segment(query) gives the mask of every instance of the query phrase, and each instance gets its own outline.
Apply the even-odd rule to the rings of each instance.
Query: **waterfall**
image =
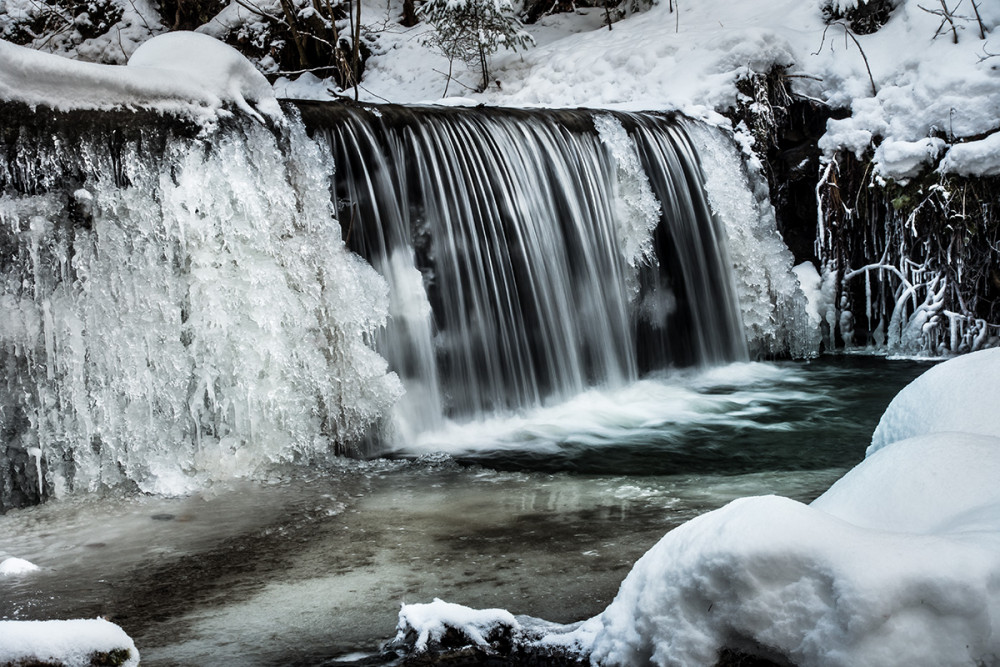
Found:
[[[70,491],[126,488],[155,493],[184,493],[214,479],[256,474],[275,463],[313,461],[391,439],[402,442],[454,420],[479,419],[568,399],[591,387],[623,387],[652,372],[807,350],[796,337],[802,300],[785,249],[730,140],[718,132],[672,116],[584,111],[367,108],[298,102],[286,127],[268,128],[249,120],[229,119],[210,131],[149,112],[73,112],[0,108],[0,156],[0,484],[0,510]]]
[[[467,419],[563,399],[594,385],[624,385],[647,373],[675,366],[706,365],[748,358],[748,350],[724,224],[709,207],[699,158],[682,121],[672,117],[611,112],[378,107],[368,110],[301,104],[304,122],[331,147],[336,167],[333,186],[348,245],[370,261],[389,282],[393,297],[389,323],[378,345],[409,390],[397,408],[398,438],[439,427],[444,416]]]

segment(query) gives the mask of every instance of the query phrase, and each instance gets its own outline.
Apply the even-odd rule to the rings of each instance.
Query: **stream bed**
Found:
[[[340,665],[378,652],[380,644],[393,636],[399,604],[443,599],[479,608],[498,607],[564,624],[598,614],[611,600],[635,561],[673,527],[740,496],[775,493],[808,503],[863,457],[873,429],[892,396],[930,364],[865,356],[833,356],[809,362],[735,364],[706,371],[671,372],[616,390],[591,391],[555,405],[473,424],[453,425],[392,448],[385,458],[363,461],[337,459],[322,468],[288,467],[268,472],[262,479],[217,483],[195,495],[173,498],[123,493],[78,495],[0,516],[0,559],[16,555],[42,568],[26,576],[0,578],[0,618],[21,620],[103,616],[122,626],[135,640],[145,665]]]

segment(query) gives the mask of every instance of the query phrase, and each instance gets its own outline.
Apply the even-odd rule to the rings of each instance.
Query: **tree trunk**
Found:
[[[403,0],[403,14],[401,24],[405,27],[414,27],[418,22],[415,9],[415,0]]]

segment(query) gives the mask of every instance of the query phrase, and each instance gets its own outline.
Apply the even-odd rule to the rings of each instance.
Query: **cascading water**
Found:
[[[442,415],[467,417],[535,405],[548,398],[567,398],[594,384],[624,385],[644,372],[674,364],[705,364],[744,358],[747,353],[721,229],[705,202],[696,156],[682,129],[667,118],[581,111],[541,112],[382,108],[373,113],[305,105],[304,118],[332,147],[336,166],[335,187],[349,245],[364,256],[389,280],[394,297],[388,327],[380,346],[410,389],[402,407],[403,436],[440,425]]]
[[[474,419],[568,399],[593,386],[625,388],[650,371],[744,359],[750,354],[803,354],[802,309],[788,254],[729,141],[715,131],[668,117],[610,112],[346,108],[300,103],[304,123],[269,129],[249,121],[229,121],[206,135],[175,119],[122,112],[73,116],[0,109],[0,332],[0,435],[0,511],[70,489],[91,490],[122,485],[159,493],[183,492],[213,478],[250,474],[272,462],[312,459],[360,445],[393,409],[396,431],[382,437],[405,443],[454,419]],[[381,273],[347,250],[343,238]]]
[[[729,185],[706,189],[698,154],[682,121],[665,116],[583,111],[535,111],[381,107],[369,110],[301,104],[305,123],[331,146],[335,163],[334,188],[348,245],[370,260],[391,285],[390,321],[379,346],[409,390],[397,408],[397,439],[406,441],[420,432],[440,428],[444,417],[468,419],[569,398],[594,385],[625,386],[649,371],[746,359],[748,350],[742,317],[776,322],[752,332],[753,352],[785,354],[791,347],[775,316],[799,290],[789,271],[791,256],[760,211],[729,141],[722,177]],[[725,236],[739,235],[740,260],[754,265],[756,285],[736,284]],[[701,144],[718,152],[724,141],[712,131],[698,134]],[[778,285],[782,273],[792,282]]]

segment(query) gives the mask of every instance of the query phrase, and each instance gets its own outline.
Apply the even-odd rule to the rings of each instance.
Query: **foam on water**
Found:
[[[672,433],[680,435],[692,429],[717,428],[767,430],[786,430],[790,427],[784,422],[761,421],[759,417],[769,414],[775,406],[792,402],[804,406],[832,399],[820,391],[811,390],[802,374],[794,368],[765,363],[736,363],[709,369],[673,373],[637,381],[624,387],[586,390],[566,401],[538,408],[461,423],[449,422],[440,430],[422,433],[413,441],[397,445],[397,452],[411,454],[440,451],[455,454],[512,450],[555,454],[571,444],[588,447],[617,446],[649,440],[661,440]]]

